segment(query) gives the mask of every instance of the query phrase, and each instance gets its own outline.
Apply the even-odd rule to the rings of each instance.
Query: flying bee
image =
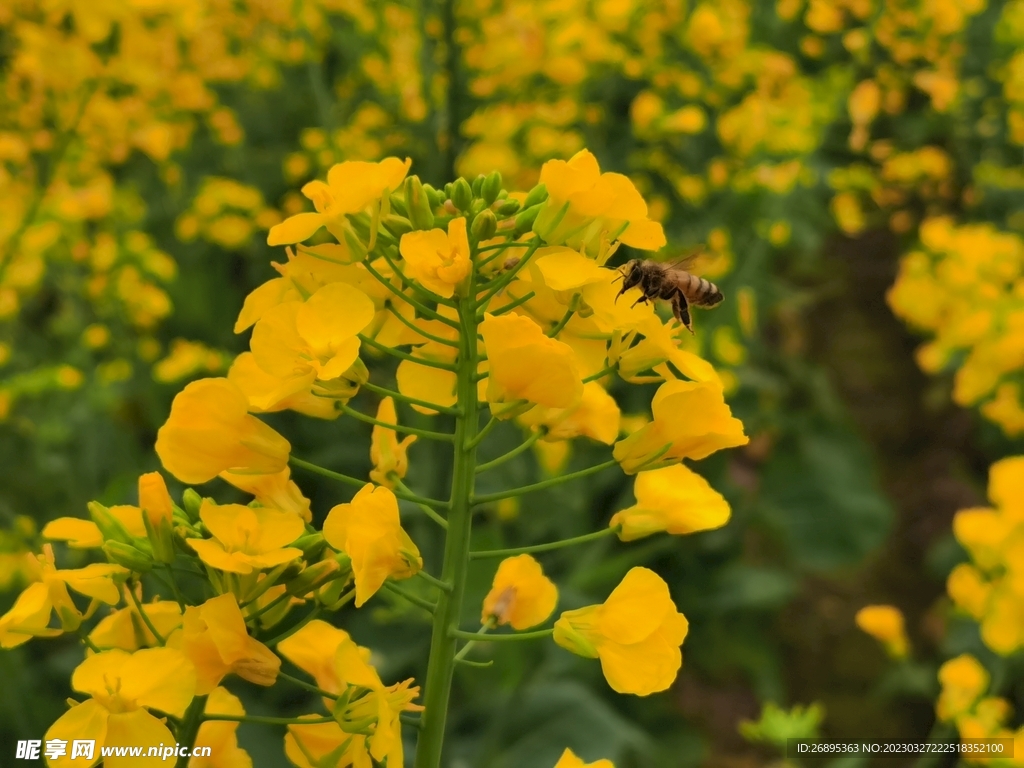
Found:
[[[659,299],[670,302],[674,316],[693,334],[693,330],[689,307],[713,308],[723,300],[723,295],[717,286],[708,280],[697,276],[686,270],[701,252],[696,252],[674,263],[662,263],[649,260],[630,259],[619,271],[624,283],[616,299],[631,288],[640,287],[641,295],[634,304],[642,302],[646,303]]]

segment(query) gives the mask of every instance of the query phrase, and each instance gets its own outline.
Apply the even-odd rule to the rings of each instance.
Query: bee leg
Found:
[[[671,300],[673,315],[693,334],[693,330],[692,321],[687,300],[681,291],[676,291]]]
[[[642,295],[631,305],[630,309],[634,308],[637,304],[641,303],[648,304],[648,298],[644,295]]]

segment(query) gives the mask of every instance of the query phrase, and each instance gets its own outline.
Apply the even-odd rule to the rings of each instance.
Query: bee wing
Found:
[[[693,268],[706,253],[704,246],[697,246],[681,256],[677,260],[666,265],[670,269],[676,269],[690,272],[694,272]]]

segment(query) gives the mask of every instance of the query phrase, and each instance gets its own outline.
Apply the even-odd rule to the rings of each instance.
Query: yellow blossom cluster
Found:
[[[1024,509],[1024,457],[1011,457],[997,462],[990,467],[988,494],[992,507],[960,510],[954,519],[953,532],[970,557],[970,561],[956,566],[948,577],[947,590],[955,605],[979,623],[982,641],[990,648],[1001,655],[1010,655],[1024,646]]]
[[[282,67],[317,57],[329,35],[329,18],[347,3],[307,0],[288,8],[271,3],[234,3],[227,0],[190,0],[141,4],[13,1],[0,8],[0,28],[7,52],[0,70],[0,345],[0,367],[9,364],[10,372],[0,372],[0,420],[6,417],[17,398],[67,386],[52,370],[70,358],[83,359],[73,347],[40,354],[19,318],[43,290],[57,290],[64,313],[82,322],[83,342],[101,386],[131,377],[135,359],[151,364],[160,354],[156,328],[173,310],[166,286],[176,277],[177,263],[156,246],[146,227],[146,205],[132,185],[122,182],[123,167],[145,158],[170,188],[181,187],[181,160],[196,135],[208,136],[215,145],[235,146],[245,137],[235,112],[223,104],[216,87],[237,84],[266,89],[280,84]],[[278,218],[256,190],[225,179],[209,180],[180,228],[232,249],[245,244],[255,227],[270,227]]]
[[[1012,720],[1013,708],[1008,700],[999,696],[987,695],[991,680],[989,673],[976,658],[968,654],[962,654],[942,664],[938,676],[941,689],[936,705],[936,715],[940,721],[953,724],[962,739],[1013,739],[1013,758],[1003,758],[977,755],[964,758],[969,763],[999,766],[1019,766],[1022,762],[1019,751],[1024,743],[1024,726],[1014,730],[1007,724]]]
[[[549,639],[579,657],[597,660],[611,689],[644,697],[669,689],[679,673],[688,625],[663,577],[641,565],[630,569],[602,603],[564,611],[545,629],[559,604],[559,589],[533,554],[613,535],[625,543],[656,534],[685,535],[721,527],[731,518],[728,501],[683,462],[748,443],[743,426],[726,405],[723,382],[709,362],[682,347],[683,323],[663,320],[636,287],[617,286],[618,270],[604,265],[622,244],[651,252],[665,244],[664,232],[627,176],[602,171],[593,155],[583,149],[567,160],[548,160],[534,189],[510,195],[497,172],[434,189],[410,173],[410,160],[344,161],[301,189],[315,210],[296,213],[269,229],[268,244],[287,246],[287,261],[246,299],[234,329],[250,338],[226,376],[193,380],[176,395],[154,446],[166,471],[185,484],[204,484],[218,477],[254,499],[248,504],[222,504],[189,488],[176,503],[159,472],[139,477],[137,505],[89,505],[89,519],[61,518],[46,524],[42,537],[103,558],[80,569],[58,569],[53,544],[44,544],[34,579],[0,620],[0,645],[11,648],[35,638],[77,633],[89,652],[71,680],[80,695],[52,726],[46,738],[89,738],[104,743],[194,743],[204,727],[242,761],[232,729],[249,718],[224,686],[235,676],[258,685],[296,684],[317,694],[325,712],[275,720],[288,726],[284,750],[295,766],[404,764],[403,719],[418,723],[417,764],[439,766],[453,669],[479,643]],[[613,469],[634,476],[635,504],[614,514],[606,527],[580,537],[510,550],[470,551],[473,509]],[[364,649],[344,630],[318,618],[350,604],[358,610],[383,591],[432,615],[432,638],[422,702],[413,679],[386,686]],[[258,415],[287,409],[322,420],[345,417],[371,424],[369,482],[299,459],[288,440]],[[580,438],[606,446],[607,461],[534,484],[488,494],[478,492],[475,477],[537,446],[566,444]],[[446,500],[430,498],[405,484],[418,446],[428,442],[453,453],[451,488]],[[475,631],[461,629],[470,558],[500,558]],[[359,490],[319,517],[291,475],[293,466]],[[403,522],[402,502],[421,511],[447,538],[443,564],[427,563]],[[646,422],[624,435],[617,386],[657,383]],[[523,434],[519,447],[484,463],[477,450],[495,428]],[[313,679],[312,683],[280,672],[282,657]],[[202,593],[176,580],[182,569],[203,581]],[[153,582],[172,586],[168,599],[154,599]],[[567,749],[557,766],[586,766]],[[362,409],[367,393],[379,399],[373,417]]]
[[[1014,233],[1003,232],[987,224],[956,225],[949,217],[937,217],[926,220],[920,228],[920,248],[902,257],[898,276],[887,297],[892,310],[912,327],[933,337],[917,350],[918,364],[930,374],[955,368],[953,399],[962,406],[980,405],[982,414],[1002,427],[1011,436],[1024,433],[1024,401],[1021,396],[1024,368],[1024,240]]]

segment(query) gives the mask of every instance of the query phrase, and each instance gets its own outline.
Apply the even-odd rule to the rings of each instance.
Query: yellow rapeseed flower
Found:
[[[218,505],[205,498],[200,509],[200,518],[213,537],[209,539],[190,538],[186,541],[205,563],[213,568],[231,573],[246,574],[285,563],[302,556],[302,550],[288,546],[304,532],[303,521],[297,514],[264,507],[249,507],[237,504]]]
[[[608,759],[602,759],[592,763],[586,763],[568,748],[563,753],[554,768],[615,768],[614,764]]]
[[[265,645],[248,634],[244,617],[234,594],[227,593],[211,599],[199,606],[186,607],[178,646],[196,668],[196,695],[203,695],[212,692],[226,675],[233,673],[255,684],[269,686],[275,684],[281,660]]]
[[[266,401],[257,404],[265,409],[287,398],[309,390],[315,381],[329,381],[339,378],[357,362],[361,342],[357,335],[371,323],[375,314],[374,304],[367,295],[350,284],[339,282],[325,285],[304,302],[292,301],[279,304],[266,311],[255,324],[250,345],[256,363],[264,371],[280,381]]]
[[[615,173],[601,173],[597,160],[588,150],[581,150],[568,161],[550,160],[541,167],[540,182],[547,187],[548,197],[535,222],[534,229],[550,246],[564,244],[574,248],[584,247],[601,262],[609,255],[608,246],[612,240],[618,240],[627,245],[644,250],[657,250],[665,245],[666,239],[660,223],[649,219],[646,202],[628,177]]]
[[[307,183],[302,189],[302,193],[313,202],[316,212],[296,214],[270,229],[267,241],[270,246],[298,243],[306,240],[322,227],[326,227],[339,241],[344,242],[344,237],[340,230],[345,216],[361,212],[383,197],[386,192],[395,191],[404,179],[412,161],[390,157],[376,163],[359,161],[349,161],[334,165],[328,172],[326,183],[318,180]]]
[[[666,381],[657,391],[652,401],[653,421],[615,444],[613,455],[627,474],[635,473],[649,463],[678,461],[684,458],[701,459],[721,449],[745,445],[750,439],[744,434],[742,422],[732,416],[730,408],[725,402],[721,387],[714,382]]]
[[[590,658],[599,658],[606,680],[615,691],[643,696],[665,690],[673,683],[682,663],[681,646],[688,631],[688,621],[677,609],[670,596],[667,584],[651,570],[641,567],[633,567],[603,604],[564,612],[555,624],[554,641],[575,654]]]
[[[855,619],[857,626],[863,631],[876,639],[883,644],[888,654],[894,658],[899,659],[906,657],[909,650],[909,643],[905,629],[904,617],[901,611],[893,606],[887,605],[871,605],[861,608],[857,613]]]
[[[248,408],[251,413],[273,412],[288,409],[316,418],[335,419],[342,413],[335,406],[334,396],[343,402],[355,394],[358,388],[355,384],[342,379],[330,382],[330,387],[318,386],[333,397],[318,396],[309,389],[281,396],[281,380],[264,371],[257,363],[252,352],[244,352],[237,357],[229,369],[227,376],[244,394],[248,401]]]
[[[622,541],[632,541],[661,531],[677,535],[718,528],[726,524],[730,516],[730,506],[723,496],[713,489],[705,479],[682,464],[678,464],[660,469],[638,473],[634,483],[635,505],[616,513],[610,521],[609,526],[621,526],[618,535]]]
[[[384,686],[377,672],[369,662],[369,650],[359,646],[340,630],[331,633],[319,627],[315,632],[326,644],[317,645],[317,651],[327,651],[333,644],[333,653],[309,666],[310,654],[295,643],[288,644],[282,652],[292,661],[295,650],[300,652],[295,663],[316,676],[312,669],[322,669],[324,661],[333,665],[333,681],[339,691],[355,691],[342,707],[332,701],[333,712],[336,722],[306,725],[290,725],[285,740],[286,754],[293,763],[301,768],[314,768],[325,763],[324,758],[333,752],[335,764],[370,767],[373,761],[401,766],[404,758],[399,715],[404,711],[417,711],[423,708],[412,704],[419,692],[410,679],[391,686]],[[338,763],[339,758],[347,761]]]
[[[560,341],[548,337],[536,322],[526,316],[507,314],[496,317],[489,314],[479,327],[488,356],[487,399],[491,404],[492,412],[512,416],[511,409],[495,411],[495,405],[522,400],[527,402],[552,408],[570,408],[579,402],[583,393],[583,384],[572,348]],[[544,376],[538,376],[537,371],[544,371]]]
[[[289,661],[313,677],[318,687],[328,693],[341,694],[345,686],[339,677],[335,659],[336,652],[341,644],[351,639],[348,632],[316,618],[277,645],[277,651]],[[367,649],[366,654],[368,659],[370,653]]]
[[[470,250],[465,217],[458,217],[450,221],[447,232],[437,228],[426,231],[415,231],[404,234],[400,242],[400,252],[408,267],[408,276],[414,278],[425,288],[447,299],[453,295],[455,288],[471,272]]]
[[[323,524],[323,535],[330,545],[351,557],[356,589],[355,606],[362,606],[382,585],[387,578],[403,579],[411,577],[422,568],[422,559],[416,545],[401,526],[397,499],[391,489],[367,483],[354,497],[350,503],[340,504],[331,509]]]
[[[163,721],[146,710],[150,708],[179,718],[183,716],[195,693],[196,681],[195,670],[182,652],[171,648],[152,648],[129,653],[116,649],[89,656],[75,670],[71,679],[71,688],[92,697],[73,706],[47,730],[45,740],[60,739],[70,743],[75,740],[95,740],[95,754],[97,758],[103,745],[140,745],[175,744],[175,739]],[[104,766],[129,768],[141,762],[135,757],[106,757]],[[72,760],[70,748],[62,757],[46,759],[50,768],[73,768],[78,763]]]
[[[159,642],[142,619],[137,608],[130,602],[127,607],[112,612],[98,622],[89,635],[90,640],[98,647],[104,650],[116,648],[129,652],[133,652],[142,648],[158,646]],[[167,639],[182,625],[182,610],[175,601],[157,601],[142,604],[146,616],[163,638]]]
[[[164,480],[159,472],[152,472],[141,475],[138,482],[139,498],[139,506],[154,528],[158,527],[164,521],[168,523],[172,522],[173,503]]]
[[[11,648],[23,644],[34,636],[49,637],[60,635],[64,631],[76,631],[80,625],[83,617],[68,592],[69,587],[76,592],[109,605],[116,605],[121,598],[119,586],[129,574],[126,568],[110,563],[94,563],[79,569],[56,569],[51,545],[47,544],[38,558],[40,580],[31,584],[19,595],[11,609],[0,618],[0,648]],[[57,614],[62,628],[48,628],[53,611]]]
[[[971,709],[974,704],[982,695],[988,687],[990,678],[988,673],[976,658],[968,654],[961,655],[944,663],[939,669],[938,678],[942,689],[936,703],[936,713],[939,719],[946,722],[954,720]]]
[[[544,622],[554,610],[558,599],[558,590],[554,583],[545,576],[539,563],[529,553],[503,559],[495,575],[491,589],[484,598],[481,623],[485,624],[492,619],[498,625],[510,624],[515,630],[524,630]]]
[[[285,467],[282,471],[274,474],[254,474],[236,473],[225,471],[218,475],[225,481],[245,492],[254,496],[259,505],[298,515],[305,522],[311,522],[310,500],[305,497],[297,485],[290,477],[290,467]]]
[[[378,425],[374,425],[371,438],[370,457],[374,467],[370,473],[370,479],[379,485],[393,487],[395,482],[388,477],[393,473],[399,478],[404,478],[408,469],[407,450],[416,439],[416,435],[409,435],[399,441],[395,430]],[[397,425],[397,415],[393,398],[389,396],[382,399],[378,407],[376,417],[378,421]]]
[[[536,406],[519,417],[518,421],[525,426],[534,427],[543,427],[545,431],[544,440],[549,441],[567,440],[580,436],[584,436],[608,445],[612,444],[619,435],[621,414],[618,404],[612,396],[597,382],[589,382],[584,385],[581,399],[576,405],[563,409]]]
[[[248,413],[248,400],[243,392],[226,378],[208,378],[189,383],[174,399],[168,419],[157,433],[156,451],[166,469],[181,481],[188,483],[205,483],[226,470],[258,474],[278,473],[286,467],[290,448],[288,441],[270,427]]]

